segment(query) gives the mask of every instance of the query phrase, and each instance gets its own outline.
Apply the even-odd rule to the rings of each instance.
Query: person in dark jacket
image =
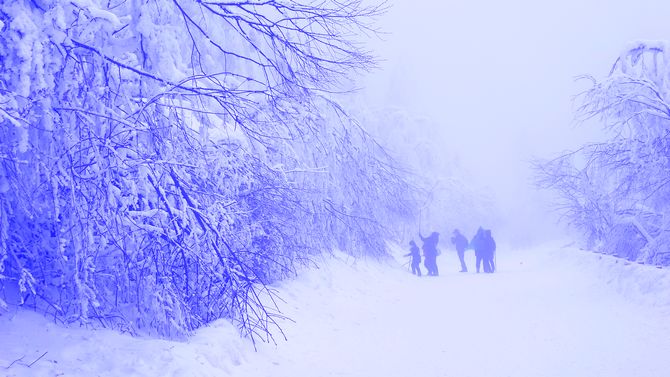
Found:
[[[477,232],[470,242],[470,248],[474,249],[476,258],[476,272],[478,273],[480,272],[480,268],[484,259],[485,249],[486,246],[484,240],[484,229],[480,226]],[[484,271],[486,272],[487,268],[484,263]]]
[[[413,239],[410,243],[410,252],[404,256],[411,257],[411,265],[412,273],[420,277],[421,275],[421,271],[420,266],[421,258],[420,254],[419,249]]]
[[[494,259],[495,261],[496,244],[493,238],[490,230],[486,230],[484,233],[484,268],[485,272],[491,273],[495,272],[496,267],[495,266]]]
[[[462,235],[458,229],[455,229],[451,238],[451,243],[455,246],[460,262],[461,268],[460,272],[467,272],[467,267],[465,263],[464,256],[465,251],[468,246],[468,240]]]
[[[439,233],[433,231],[430,236],[424,238],[420,233],[420,237],[423,242],[422,248],[424,255],[424,264],[427,270],[428,270],[427,274],[430,276],[438,276],[439,274],[437,265],[436,260],[438,253],[437,248],[437,244],[439,240]]]

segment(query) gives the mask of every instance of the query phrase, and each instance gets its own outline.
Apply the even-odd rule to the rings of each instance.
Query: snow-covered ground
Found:
[[[459,273],[455,252],[448,250],[438,257],[441,277],[414,277],[397,262],[380,263],[357,260],[341,255],[322,261],[320,269],[304,271],[297,279],[279,284],[284,312],[295,321],[283,323],[289,342],[280,341],[278,345],[261,344],[256,353],[248,341],[240,338],[232,326],[223,320],[201,330],[187,342],[133,338],[110,331],[92,331],[80,328],[63,328],[34,313],[13,310],[0,316],[0,376],[253,376],[266,377],[333,376],[533,376],[667,376],[670,371],[670,270],[625,263],[621,260],[552,245],[527,250],[499,250],[499,272],[491,275],[474,273],[472,252],[468,252],[470,273]],[[403,250],[397,250],[396,256],[401,263]]]

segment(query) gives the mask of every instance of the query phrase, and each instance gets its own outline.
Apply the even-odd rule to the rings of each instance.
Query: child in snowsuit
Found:
[[[407,256],[411,257],[411,263],[412,273],[420,277],[421,275],[420,262],[421,264],[421,258],[418,246],[417,246],[413,240],[411,241],[410,242],[410,253],[403,255],[407,257]]]

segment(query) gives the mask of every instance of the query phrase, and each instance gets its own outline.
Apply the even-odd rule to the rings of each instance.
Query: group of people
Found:
[[[495,258],[496,244],[492,236],[491,231],[479,227],[478,231],[470,241],[456,229],[454,230],[451,238],[451,242],[454,246],[457,252],[460,262],[461,269],[460,272],[468,272],[465,260],[465,251],[472,248],[475,252],[476,260],[476,272],[479,273],[482,266],[485,273],[492,273],[496,271]],[[419,235],[423,243],[422,246],[424,262],[425,267],[429,276],[438,276],[437,257],[439,253],[437,246],[439,239],[439,233],[433,232],[427,237],[423,237],[420,233]],[[410,253],[404,255],[412,258],[410,259],[412,273],[421,277],[421,254],[419,248],[413,239],[410,243]]]

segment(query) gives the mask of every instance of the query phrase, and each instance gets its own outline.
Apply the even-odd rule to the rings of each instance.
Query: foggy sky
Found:
[[[575,76],[589,74],[603,78],[625,45],[636,40],[670,40],[670,1],[591,1],[569,0],[546,2],[526,0],[500,1],[416,1],[394,0],[390,11],[380,20],[380,27],[389,34],[373,44],[373,49],[383,60],[381,70],[371,75],[366,84],[370,101],[376,106],[395,106],[433,119],[441,127],[434,134],[443,139],[445,148],[456,149],[462,162],[481,182],[491,186],[500,200],[501,209],[510,214],[510,221],[522,227],[537,223],[537,216],[544,218],[545,204],[535,204],[540,198],[530,186],[529,160],[533,157],[548,157],[602,136],[599,127],[575,126],[572,97],[587,86],[585,82],[575,82]]]

